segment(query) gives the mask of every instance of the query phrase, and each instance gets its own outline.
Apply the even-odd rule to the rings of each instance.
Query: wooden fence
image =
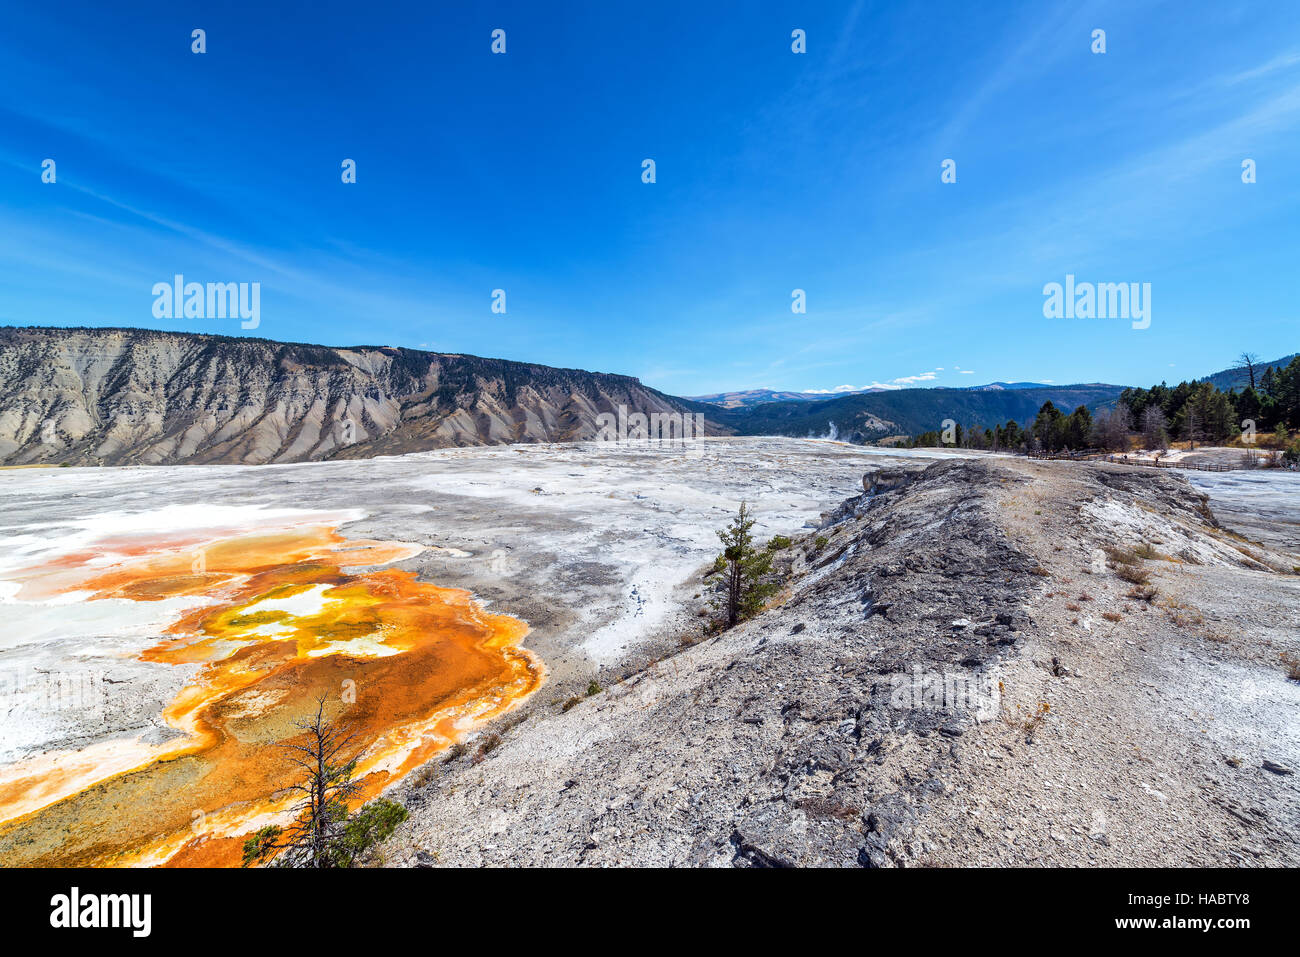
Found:
[[[1162,461],[1158,459],[1152,461],[1128,459],[1122,456],[1108,455],[1105,460],[1113,463],[1149,467],[1171,469],[1184,469],[1209,472],[1221,472],[1241,470],[1245,467],[1241,465],[1229,465],[1209,463],[1196,463],[1177,461]]]
[[[1115,454],[1107,454],[1094,450],[1047,452],[1042,451],[1030,452],[1027,457],[1032,459],[1082,461],[1103,461],[1119,464],[1167,469],[1183,469],[1210,472],[1223,472],[1240,470],[1247,467],[1240,465],[1230,465],[1210,463],[1198,463],[1178,461],[1140,460]]]

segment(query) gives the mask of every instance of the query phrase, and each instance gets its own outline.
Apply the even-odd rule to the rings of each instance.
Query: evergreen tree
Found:
[[[1079,450],[1087,447],[1093,428],[1093,418],[1086,406],[1080,404],[1065,421],[1063,432],[1063,443],[1065,447],[1074,450]]]
[[[766,580],[771,574],[772,555],[769,550],[755,548],[751,532],[755,521],[751,516],[746,503],[742,502],[737,516],[725,530],[717,532],[724,549],[715,562],[715,571],[724,572],[725,595],[721,604],[725,614],[727,628],[733,627],[741,620],[752,616],[762,609],[763,604],[777,589],[777,583]]]
[[[1061,448],[1063,439],[1065,418],[1049,399],[1041,406],[1032,428],[1035,439],[1042,449],[1049,452],[1053,452]]]

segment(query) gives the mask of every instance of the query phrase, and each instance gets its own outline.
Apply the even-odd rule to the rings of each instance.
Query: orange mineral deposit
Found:
[[[172,739],[112,738],[93,742],[77,751],[49,752],[0,768],[0,858],[10,865],[238,865],[244,837],[265,824],[286,822],[292,798],[282,790],[297,779],[283,746],[301,734],[296,726],[325,695],[328,715],[355,731],[361,801],[375,796],[472,728],[514,707],[545,679],[541,660],[520,645],[528,625],[510,616],[488,613],[465,591],[420,582],[413,573],[381,567],[414,556],[422,547],[398,542],[345,540],[332,525],[317,524],[196,539],[179,533],[159,543],[111,542],[23,571],[19,597],[90,593],[86,600],[156,601],[179,596],[203,599],[166,630],[166,638],[143,652],[141,660],[189,669],[193,674],[162,712]],[[106,548],[116,559],[107,566],[101,560]]]

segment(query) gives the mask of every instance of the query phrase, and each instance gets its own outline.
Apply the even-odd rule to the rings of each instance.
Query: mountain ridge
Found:
[[[1032,421],[1045,401],[1069,410],[1083,404],[1093,412],[1114,404],[1125,387],[1104,383],[1016,389],[916,388],[840,397],[817,403],[774,402],[743,409],[718,409],[715,418],[744,435],[822,436],[864,443],[895,435],[912,435],[943,428],[942,422],[948,418],[963,426],[976,425],[990,427],[1013,419],[1023,426]]]
[[[0,464],[256,464],[374,456],[467,445],[595,439],[601,413],[709,414],[715,410],[652,390],[633,377],[465,355],[382,346],[334,347],[251,338],[141,329],[0,326]],[[707,434],[726,434],[731,430],[706,420]]]
[[[257,464],[375,456],[470,445],[591,440],[597,437],[601,413],[703,414],[706,434],[821,436],[862,443],[943,428],[944,420],[987,428],[1012,420],[1027,426],[1045,401],[1067,410],[1083,405],[1095,413],[1113,405],[1126,386],[1105,383],[996,382],[973,386],[873,390],[834,394],[748,390],[691,398],[675,397],[646,386],[633,376],[383,345],[327,346],[250,337],[116,327],[0,326],[0,464]],[[1224,370],[1199,380],[1221,383],[1246,374],[1244,368]]]
[[[1194,381],[1209,382],[1218,389],[1225,392],[1231,389],[1241,390],[1250,384],[1250,373],[1245,365],[1222,370]],[[1255,373],[1257,380],[1269,366],[1280,370],[1285,367],[1300,354],[1295,353],[1269,361],[1255,361]]]

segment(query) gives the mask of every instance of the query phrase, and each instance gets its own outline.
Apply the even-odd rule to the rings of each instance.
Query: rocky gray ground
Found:
[[[1219,528],[1203,497],[1175,474],[1116,466],[984,458],[880,474],[786,554],[791,583],[774,605],[751,622],[627,674],[569,709],[543,691],[486,754],[472,740],[462,754],[431,763],[398,791],[413,815],[376,859],[391,864],[855,866],[994,864],[1300,864],[1296,835],[1300,686],[1289,680],[1277,655],[1296,652],[1300,589],[1295,558]],[[1151,600],[1136,596],[1101,547],[1150,545]]]
[[[276,466],[1,471],[3,566],[34,558],[98,522],[154,515],[164,505],[361,508],[367,516],[344,527],[348,536],[417,541],[428,549],[404,565],[434,583],[470,588],[497,609],[526,618],[551,678],[520,710],[471,736],[461,754],[435,760],[394,790],[413,815],[376,859],[392,864],[808,864],[1296,864],[1299,685],[1287,678],[1279,654],[1300,654],[1293,500],[1276,481],[1242,490],[1225,479],[1207,491],[1226,529],[1181,472],[938,452],[917,455],[790,439],[721,439],[688,449],[578,445],[460,449],[373,460]],[[788,584],[767,612],[723,636],[699,642],[715,535],[743,497],[757,509],[760,541],[781,532],[797,539],[779,558]],[[53,613],[8,602],[0,671],[29,668],[34,654],[55,669],[122,667],[125,643],[156,641],[149,624],[89,604],[60,606],[58,620],[85,639],[41,637]],[[68,746],[110,735],[150,734],[179,677],[143,664],[111,685],[113,706],[82,719],[76,710],[2,716]],[[1151,545],[1152,601],[1134,598],[1101,547]]]

